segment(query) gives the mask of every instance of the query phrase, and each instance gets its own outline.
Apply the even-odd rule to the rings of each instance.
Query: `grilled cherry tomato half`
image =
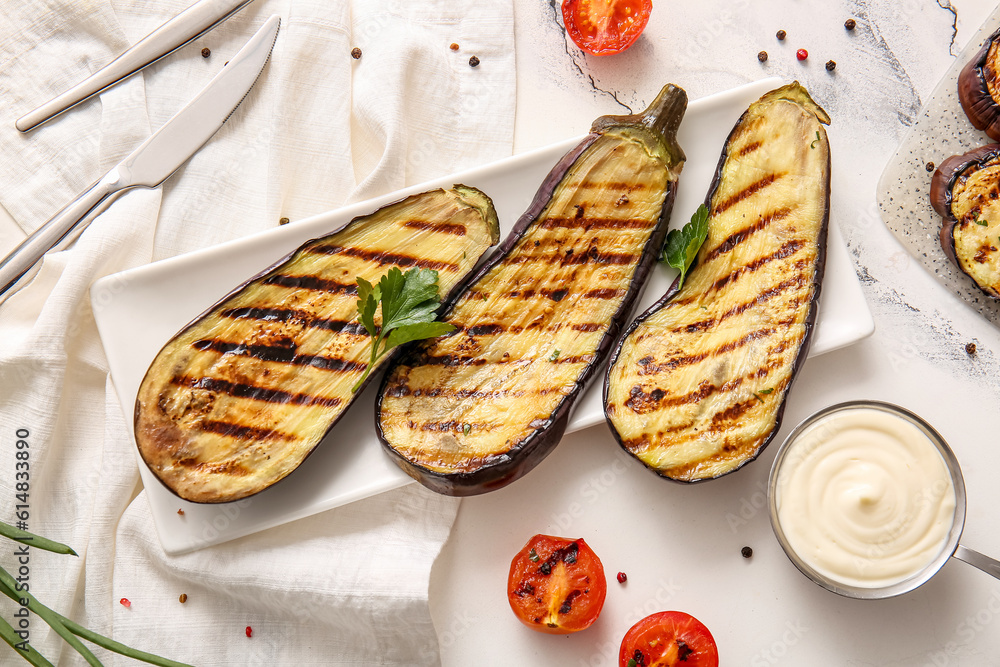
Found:
[[[575,44],[585,51],[595,55],[611,55],[625,50],[639,37],[648,22],[652,6],[652,0],[563,0],[562,11],[564,22],[567,32]]]
[[[619,667],[719,667],[719,658],[716,643],[707,627],[691,615],[677,611],[664,611],[650,615],[636,623],[626,634],[622,642],[619,655]]]
[[[511,565],[507,589],[510,606],[520,621],[534,630],[552,634],[567,634],[586,629],[597,619],[603,607],[607,590],[607,584],[602,562],[583,539],[571,539],[536,534],[514,558]]]

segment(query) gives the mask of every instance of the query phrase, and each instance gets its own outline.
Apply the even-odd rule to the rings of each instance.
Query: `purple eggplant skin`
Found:
[[[827,232],[829,223],[830,159],[825,130],[822,137],[817,136],[817,142],[810,142],[812,134],[805,138],[805,144],[816,145],[826,151],[825,176],[821,189],[825,196],[820,213],[815,265],[812,277],[808,281],[812,296],[802,323],[804,332],[788,372],[787,384],[782,388],[765,389],[764,397],[754,394],[761,402],[773,400],[777,403],[774,410],[773,425],[768,434],[753,447],[750,454],[723,472],[700,475],[677,474],[674,469],[662,469],[643,459],[628,446],[619,428],[615,424],[610,406],[614,371],[626,345],[634,333],[675,299],[689,296],[686,290],[682,293],[678,280],[674,281],[666,293],[629,325],[612,353],[605,376],[603,398],[606,418],[613,436],[622,448],[651,471],[661,477],[677,483],[690,484],[712,480],[739,470],[757,458],[777,434],[780,428],[788,392],[808,354],[817,316],[819,299],[825,267]],[[821,127],[831,120],[798,83],[794,82],[765,95],[742,115],[728,136],[723,148],[714,177],[704,203],[714,217],[716,212],[713,201],[719,192],[725,168],[731,157],[744,157],[738,141],[746,142],[743,125],[756,105],[770,99],[793,101],[815,115]],[[698,263],[708,249],[707,240],[688,274],[685,286],[690,284]],[[684,348],[684,355],[697,355],[700,350]],[[675,341],[662,341],[663,346],[677,345]],[[701,331],[701,323],[696,323],[691,331]],[[787,147],[783,151],[793,155],[796,149]],[[770,147],[771,151],[782,151],[782,146]],[[733,234],[729,239],[738,238],[741,234]],[[726,389],[724,384],[719,391]]]
[[[1000,90],[997,63],[1000,28],[988,38],[979,51],[963,68],[958,78],[958,96],[962,107],[974,128],[984,131],[992,141],[1000,141]]]
[[[434,492],[454,496],[470,496],[485,493],[505,486],[525,475],[546,457],[562,439],[574,403],[592,379],[630,316],[656,261],[667,232],[670,213],[676,193],[677,178],[685,157],[676,140],[676,131],[686,108],[687,96],[682,89],[668,84],[645,112],[630,116],[605,116],[595,120],[590,134],[559,161],[544,179],[528,208],[516,222],[511,232],[468,283],[470,289],[503,262],[519,244],[549,204],[559,185],[580,157],[605,133],[625,128],[649,144],[651,151],[660,153],[672,176],[668,181],[658,219],[640,254],[632,279],[598,344],[592,358],[572,385],[563,392],[561,400],[542,422],[532,424],[534,431],[509,449],[484,457],[471,469],[440,471],[406,456],[395,448],[383,424],[388,394],[392,386],[396,369],[415,360],[425,343],[416,343],[408,348],[385,373],[377,400],[375,416],[377,434],[387,454],[409,475]],[[460,294],[450,300],[443,318],[446,322],[464,295]],[[463,436],[460,426],[454,436]]]
[[[961,178],[989,166],[995,167],[1000,161],[1000,143],[993,143],[973,149],[963,154],[951,156],[942,162],[933,175],[930,190],[930,200],[933,208],[942,218],[942,224],[939,235],[940,244],[947,257],[985,294],[993,299],[1000,299],[1000,295],[995,286],[982,283],[969,271],[967,266],[961,261],[956,243],[956,233],[964,227],[974,224],[971,219],[979,216],[983,206],[975,207],[961,221],[953,209],[955,189]],[[992,195],[995,196],[997,187],[993,187]],[[994,179],[1000,184],[1000,178]]]
[[[355,279],[359,275],[374,283],[392,267],[425,266],[439,270],[439,287],[447,295],[458,289],[485,251],[499,240],[499,223],[491,199],[477,189],[458,184],[449,190],[440,189],[413,195],[355,219],[334,233],[308,242],[232,291],[184,328],[165,345],[148,369],[137,395],[134,416],[136,444],[145,463],[164,486],[180,498],[197,503],[221,503],[247,498],[281,481],[306,460],[361,393],[350,389],[367,367],[370,338],[357,319]]]

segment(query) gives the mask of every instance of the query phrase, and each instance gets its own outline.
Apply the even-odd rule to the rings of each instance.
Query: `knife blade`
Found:
[[[101,211],[123,191],[136,187],[155,188],[181,166],[211,138],[233,114],[258,79],[271,54],[280,25],[280,19],[276,15],[269,18],[248,42],[194,98],[128,156],[32,234],[0,262],[0,302],[29,281],[21,279],[48,250],[66,245],[82,231],[92,218],[91,213]]]
[[[253,0],[200,0],[160,26],[99,70],[68,90],[21,117],[14,124],[20,132],[27,132],[45,122],[157,61],[203,35],[250,3]]]

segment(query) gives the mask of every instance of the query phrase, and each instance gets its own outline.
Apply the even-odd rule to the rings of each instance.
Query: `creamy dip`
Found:
[[[946,463],[933,441],[918,427],[899,415],[868,406],[838,410],[812,423],[789,444],[775,476],[775,497],[778,522],[789,546],[807,566],[836,583],[863,588],[879,588],[900,582],[919,572],[941,554],[955,519],[956,492]]]

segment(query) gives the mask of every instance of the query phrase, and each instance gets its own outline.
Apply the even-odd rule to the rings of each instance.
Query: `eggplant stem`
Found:
[[[634,128],[645,128],[665,152],[668,164],[675,167],[683,163],[686,157],[677,140],[677,132],[685,113],[688,101],[686,90],[671,84],[666,84],[650,105],[642,113],[629,115],[611,115],[603,116],[594,121],[591,132],[601,133],[615,127]]]

